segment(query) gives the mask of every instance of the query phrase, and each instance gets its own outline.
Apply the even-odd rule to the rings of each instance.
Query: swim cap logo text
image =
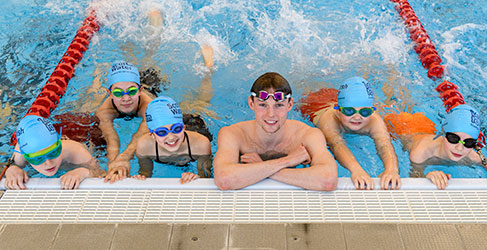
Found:
[[[43,123],[48,131],[52,133],[52,132],[56,132],[57,133],[55,130],[55,129],[52,124],[48,121],[44,119],[40,118],[37,119],[37,120]]]
[[[471,121],[472,125],[476,127],[478,129],[480,129],[480,118],[478,113],[472,110],[470,110],[471,114]]]
[[[182,114],[181,110],[180,109],[176,103],[172,104],[169,104],[168,102],[167,106],[172,113],[173,115]]]
[[[366,81],[361,82],[363,83],[366,89],[367,93],[369,97],[373,97],[373,92],[371,88],[370,83],[369,83]]]

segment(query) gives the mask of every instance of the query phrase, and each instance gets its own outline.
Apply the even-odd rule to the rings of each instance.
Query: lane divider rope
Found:
[[[60,98],[65,94],[70,79],[74,76],[75,68],[83,57],[84,52],[88,49],[92,37],[99,29],[95,11],[91,10],[81,26],[76,33],[74,38],[61,58],[53,72],[50,76],[39,94],[34,101],[24,117],[28,115],[37,115],[45,118],[49,117],[52,111],[56,108],[59,103]],[[10,140],[10,145],[14,145],[17,143],[15,131]]]

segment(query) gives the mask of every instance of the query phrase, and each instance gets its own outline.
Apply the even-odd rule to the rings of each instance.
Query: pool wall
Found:
[[[186,184],[179,184],[179,178],[149,178],[143,181],[129,178],[111,184],[105,183],[103,178],[88,178],[83,181],[78,189],[156,189],[179,190],[218,190],[212,178],[204,179],[198,179]],[[487,190],[487,179],[456,178],[449,180],[448,190]],[[26,185],[28,189],[45,190],[57,190],[61,189],[60,178],[31,178]],[[401,190],[437,190],[436,186],[429,180],[425,178],[401,178],[402,183]],[[279,182],[269,179],[264,180],[246,188],[243,190],[300,190],[301,188]],[[342,177],[338,181],[337,190],[356,190],[350,178]],[[380,178],[373,178],[375,185],[374,190],[380,190]],[[4,179],[0,181],[0,190],[5,190]]]

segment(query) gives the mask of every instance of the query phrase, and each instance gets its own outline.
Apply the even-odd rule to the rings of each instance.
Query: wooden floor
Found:
[[[355,223],[333,224],[324,223],[322,224],[8,224],[0,225],[0,249],[12,250],[17,249],[68,249],[72,250],[79,249],[147,249],[214,250],[218,249],[241,250],[257,249],[262,250],[277,249],[281,250],[326,249],[338,250],[343,249],[395,249],[429,250],[442,249],[448,250],[463,249],[475,250],[487,249],[487,224],[361,224]]]

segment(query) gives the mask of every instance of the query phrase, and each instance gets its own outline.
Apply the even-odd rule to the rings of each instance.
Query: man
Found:
[[[398,173],[398,161],[386,126],[381,116],[375,110],[373,106],[374,98],[372,90],[369,83],[364,79],[360,77],[352,77],[344,82],[339,88],[338,93],[333,89],[323,89],[317,92],[311,94],[303,101],[302,112],[310,117],[312,121],[323,133],[333,154],[339,163],[351,172],[351,178],[353,183],[357,189],[365,189],[370,190],[374,188],[374,183],[370,176],[362,167],[346,144],[342,134],[347,133],[365,134],[371,137],[374,141],[378,152],[384,164],[384,170],[381,174],[381,189],[400,189],[400,177]]]
[[[251,95],[248,99],[248,105],[254,112],[255,120],[241,122],[221,129],[218,136],[217,143],[218,150],[215,155],[214,168],[215,183],[221,190],[238,189],[243,188],[268,178],[307,189],[318,190],[335,190],[337,183],[337,169],[336,162],[326,148],[326,142],[321,131],[296,120],[287,120],[287,114],[293,107],[292,90],[287,80],[277,73],[269,72],[259,77],[254,83],[251,89]],[[293,168],[301,164],[311,164],[306,168]]]
[[[108,73],[108,96],[104,102],[97,111],[96,115],[100,121],[99,126],[107,143],[108,172],[105,181],[111,183],[123,179],[129,174],[130,166],[129,160],[133,157],[135,151],[138,138],[144,134],[149,132],[145,120],[145,111],[147,106],[153,99],[145,93],[141,91],[140,78],[139,73],[136,67],[129,63],[121,61],[113,64]],[[113,119],[120,118],[130,119],[134,117],[141,117],[143,118],[136,132],[133,136],[125,151],[119,154],[120,142],[118,135],[113,126]]]

